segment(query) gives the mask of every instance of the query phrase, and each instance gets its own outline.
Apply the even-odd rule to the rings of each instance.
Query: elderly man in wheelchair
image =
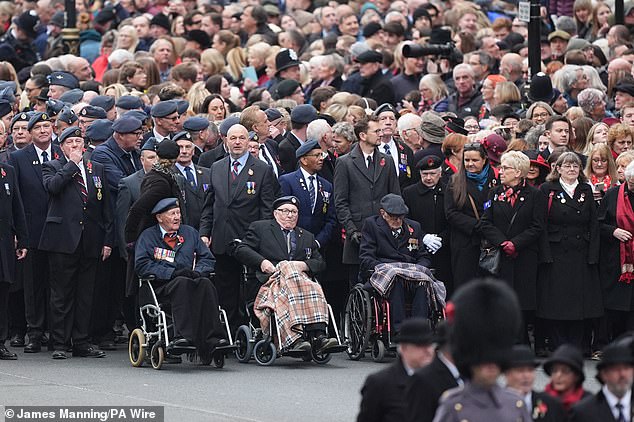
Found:
[[[391,325],[397,333],[400,329],[401,322],[406,319],[406,296],[412,297],[411,317],[429,318],[429,307],[427,290],[420,282],[433,280],[432,272],[427,268],[431,262],[430,256],[423,245],[423,233],[419,223],[404,216],[410,212],[401,196],[389,193],[381,199],[379,215],[366,218],[362,227],[362,237],[360,247],[360,270],[363,277],[368,277],[372,287],[389,300]]]
[[[312,233],[297,227],[299,200],[292,195],[276,199],[273,205],[273,213],[274,219],[258,221],[251,224],[244,239],[237,243],[234,254],[237,259],[249,268],[255,269],[259,283],[264,283],[258,289],[254,305],[254,311],[259,320],[263,330],[270,324],[269,318],[272,312],[281,335],[279,340],[280,348],[288,351],[297,358],[311,351],[318,354],[327,353],[337,348],[339,344],[337,340],[326,335],[329,318],[328,305],[320,285],[312,279],[315,274],[325,269],[325,262],[319,252],[319,247]]]
[[[216,350],[228,346],[219,315],[217,292],[210,278],[215,266],[215,260],[209,249],[203,244],[197,231],[190,226],[182,225],[178,200],[174,198],[167,198],[159,201],[152,211],[156,218],[158,224],[143,231],[135,245],[135,269],[141,279],[149,279],[159,301],[163,304],[171,305],[174,332],[167,347],[167,354],[172,356],[195,350],[202,361],[209,361]]]

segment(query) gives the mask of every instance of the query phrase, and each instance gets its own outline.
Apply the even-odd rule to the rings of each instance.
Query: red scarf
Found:
[[[634,232],[634,212],[626,188],[627,184],[623,183],[619,188],[619,193],[617,198],[616,213],[616,223],[617,227],[626,230],[630,232]],[[620,242],[620,263],[621,273],[619,281],[629,284],[634,280],[634,240],[624,242]]]
[[[618,154],[613,150],[611,150],[612,155],[615,160],[616,160],[616,158],[620,155]]]
[[[457,168],[450,162],[448,158],[445,159],[445,164],[452,170],[454,174],[458,172]]]
[[[579,401],[580,401],[583,396],[584,392],[582,386],[580,386],[574,390],[561,393],[557,391],[552,387],[552,383],[549,383],[545,388],[545,392],[549,395],[559,400],[562,405],[566,411],[569,411],[572,406]]]
[[[595,185],[601,182],[605,185],[603,191],[606,192],[612,185],[611,181],[611,177],[607,174],[601,179],[603,180],[599,180],[599,178],[593,174],[592,176],[591,174],[591,181],[592,185]]]

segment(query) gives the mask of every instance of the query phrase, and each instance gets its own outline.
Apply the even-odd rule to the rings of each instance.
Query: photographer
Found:
[[[423,55],[415,54],[423,48],[412,42],[404,42],[401,47],[403,54],[403,67],[400,74],[391,79],[391,83],[393,88],[395,100],[398,104],[408,92],[418,90],[420,81],[425,63]]]

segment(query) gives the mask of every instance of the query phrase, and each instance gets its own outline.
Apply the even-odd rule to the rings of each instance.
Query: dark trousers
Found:
[[[200,278],[194,279],[183,277],[177,277],[158,287],[156,292],[161,302],[166,301],[170,303],[172,312],[175,335],[180,336],[192,342],[200,349],[205,349],[209,351],[216,346],[218,340],[225,337],[221,328],[218,309],[218,297],[212,282],[207,278]]]
[[[50,288],[49,270],[50,266],[47,252],[35,249],[29,249],[26,259],[24,271],[24,293],[27,328],[27,332],[29,337],[29,341],[39,341],[47,328]]]
[[[114,340],[114,335],[113,326],[116,319],[120,317],[125,287],[126,267],[127,263],[123,259],[119,257],[119,253],[114,250],[111,256],[105,261],[99,260],[97,265],[93,304],[93,310],[91,320],[91,334],[93,341],[98,342],[106,340]]]
[[[51,318],[50,324],[53,341],[54,350],[64,350],[72,342],[73,348],[80,349],[88,346],[90,322],[97,264],[98,258],[85,257],[81,240],[75,254],[50,253],[49,257],[51,276],[51,296],[50,300]]]
[[[582,351],[584,350],[584,326],[585,328],[584,320],[551,320],[550,322],[553,345],[553,350],[564,344],[572,344]]]
[[[630,331],[634,331],[634,311],[624,311],[606,310],[605,321],[607,337],[605,344],[611,342],[626,332]]]
[[[0,282],[0,346],[4,345],[5,341],[8,337],[9,333],[8,309],[9,307],[9,290],[10,284],[6,282]]]
[[[411,317],[415,317],[428,318],[429,308],[427,298],[426,289],[413,283],[407,283],[396,279],[389,296],[391,325],[398,331],[403,320],[406,320],[406,295],[412,296]]]
[[[25,311],[24,290],[22,289],[9,292],[9,330],[10,336],[16,335],[21,338],[24,338],[27,330],[27,326],[25,316]]]
[[[240,312],[240,284],[243,267],[241,263],[231,256],[224,254],[219,254],[215,256],[216,260],[215,270],[216,274],[214,281],[216,288],[220,305],[226,312],[231,332],[235,333],[238,327],[245,322]]]

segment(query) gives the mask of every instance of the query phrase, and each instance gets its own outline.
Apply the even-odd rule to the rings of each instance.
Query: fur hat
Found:
[[[449,341],[451,352],[457,367],[462,375],[468,379],[471,375],[471,366],[484,363],[497,363],[503,370],[510,360],[512,348],[519,334],[521,317],[518,299],[509,286],[500,281],[492,279],[478,279],[470,282],[458,289],[455,293],[452,301],[447,304],[447,317],[450,328]]]

